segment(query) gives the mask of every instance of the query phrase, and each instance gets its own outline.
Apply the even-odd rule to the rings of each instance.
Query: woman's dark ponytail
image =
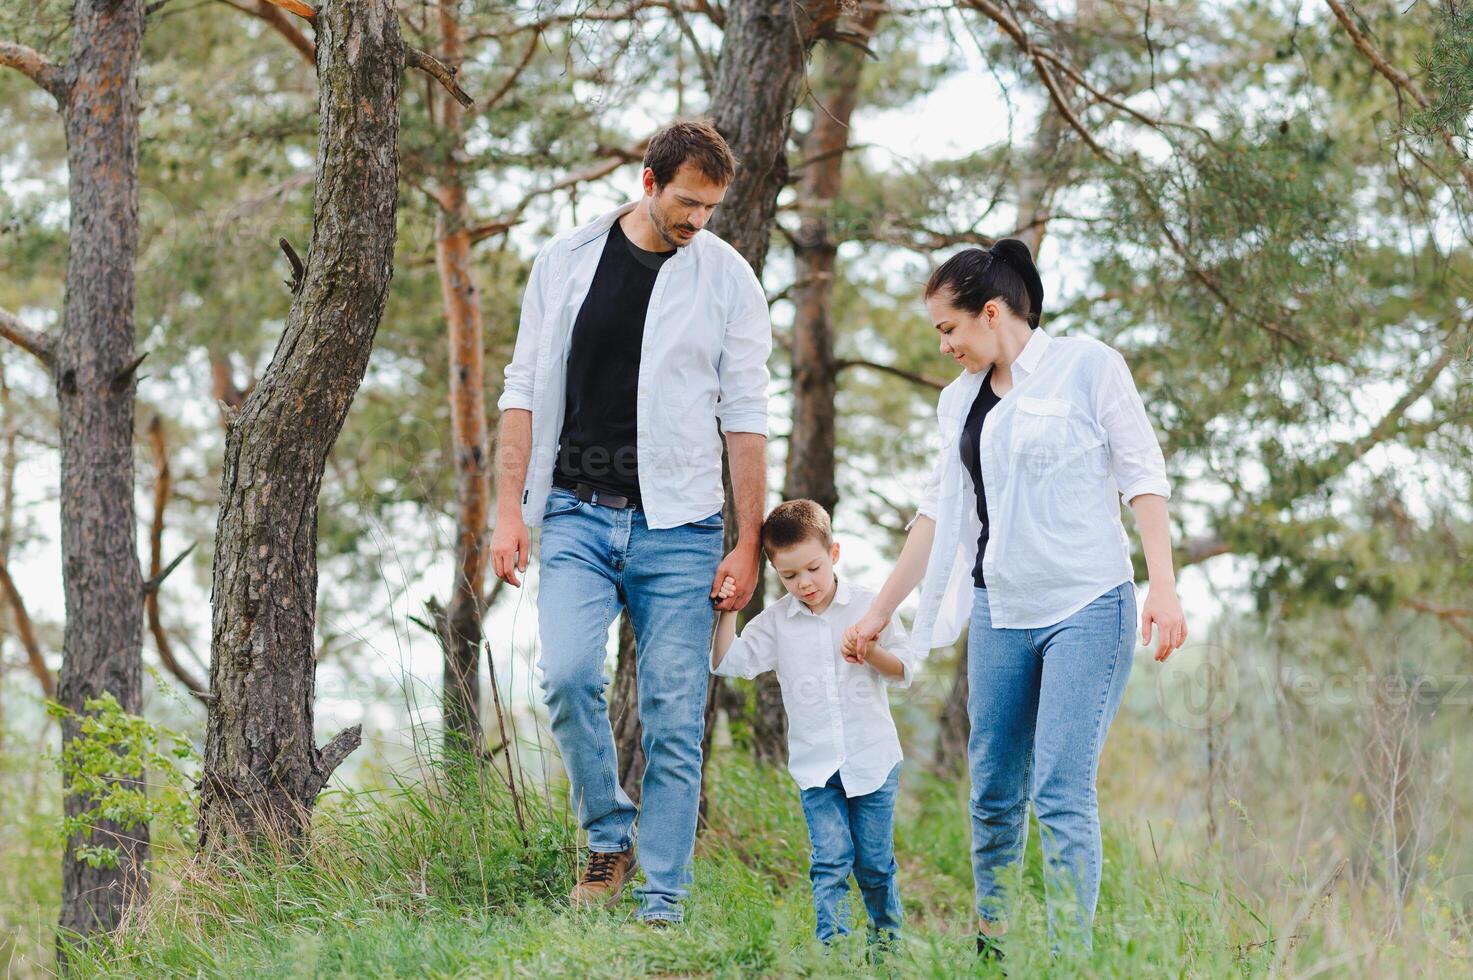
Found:
[[[933,272],[925,288],[925,299],[944,291],[957,308],[974,315],[978,314],[989,300],[1000,298],[1033,328],[1039,327],[1044,297],[1042,282],[1027,246],[1020,239],[999,239],[988,251],[976,248],[967,249],[950,258]]]

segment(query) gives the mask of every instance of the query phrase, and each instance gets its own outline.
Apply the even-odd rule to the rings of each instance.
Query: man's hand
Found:
[[[491,544],[492,569],[497,578],[515,587],[520,587],[519,572],[524,572],[527,566],[530,546],[530,539],[528,529],[520,513],[500,516],[492,535]]]
[[[872,608],[862,616],[860,620],[846,630],[842,643],[842,651],[846,660],[857,663],[863,663],[870,646],[890,623],[890,617],[881,615]]]
[[[1165,661],[1173,651],[1184,645],[1188,633],[1184,613],[1174,588],[1163,588],[1151,587],[1143,608],[1141,621],[1143,646],[1151,643],[1151,631],[1153,623],[1157,628],[1159,640],[1154,659],[1159,662]]]
[[[755,591],[760,557],[756,550],[740,544],[721,561],[716,571],[711,588],[710,597],[716,604],[715,609],[719,611],[738,611],[746,606]],[[734,584],[734,588],[724,588],[724,580],[730,578]]]

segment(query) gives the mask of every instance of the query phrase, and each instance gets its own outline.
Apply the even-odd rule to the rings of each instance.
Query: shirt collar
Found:
[[[1014,371],[1020,371],[1025,375],[1030,375],[1035,372],[1051,341],[1051,337],[1041,328],[1034,328],[1031,333],[1030,339],[1014,361],[1013,366]]]
[[[849,585],[845,579],[839,578],[836,585],[835,595],[828,608],[832,608],[836,605],[847,605],[851,597]],[[788,594],[789,604],[786,615],[791,618],[802,612],[806,612],[810,615],[816,615],[796,595]]]

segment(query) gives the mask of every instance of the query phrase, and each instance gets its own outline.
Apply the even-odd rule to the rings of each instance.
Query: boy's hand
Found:
[[[870,644],[875,641],[889,624],[890,618],[876,613],[873,609],[863,615],[859,621],[845,631],[843,642],[843,651],[846,659],[850,659],[852,653],[860,658],[854,662],[862,662]]]
[[[736,582],[734,578],[729,575],[724,577],[716,595],[712,597],[714,602],[719,603],[728,599],[736,593]]]
[[[710,596],[718,611],[739,611],[747,605],[756,589],[759,563],[759,552],[739,545],[722,560],[713,579]],[[718,598],[719,584],[729,579],[734,582],[734,592],[724,599]]]
[[[842,651],[842,655],[844,660],[849,663],[861,665],[865,663],[866,655],[863,651],[856,649],[850,642],[846,631],[845,642]]]

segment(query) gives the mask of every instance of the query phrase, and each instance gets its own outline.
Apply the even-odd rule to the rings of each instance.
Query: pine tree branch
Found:
[[[1046,52],[1033,44],[1021,25],[991,0],[964,0],[965,4],[981,13],[996,24],[1014,43],[1017,48],[1033,63],[1036,75],[1045,88],[1062,117],[1096,155],[1107,161],[1114,162],[1115,157],[1096,141],[1093,135],[1083,123],[1068,102],[1050,64],[1051,59]]]
[[[946,387],[946,383],[940,380],[893,366],[871,361],[859,359],[840,359],[835,362],[835,372],[854,367],[862,367],[881,372],[890,374],[918,385],[940,391]]]
[[[0,41],[0,66],[13,68],[25,75],[53,97],[60,108],[66,102],[68,88],[63,67],[47,58],[39,52],[27,46],[12,42]]]
[[[474,100],[456,81],[457,69],[446,65],[431,55],[405,44],[403,48],[405,65],[422,71],[434,78],[463,106],[468,108],[474,105]],[[230,4],[268,22],[292,39],[278,19],[266,12],[265,3],[287,11],[315,24],[317,13],[315,8],[302,0],[258,0],[259,8],[254,10],[235,3]],[[315,64],[315,47],[313,58]]]
[[[220,0],[225,4],[250,16],[260,20],[272,28],[297,50],[307,64],[316,65],[316,51],[315,42],[296,26],[281,8],[274,4],[273,0]],[[315,11],[308,14],[300,14],[311,21]]]
[[[49,335],[26,326],[16,315],[0,307],[0,337],[9,340],[41,360],[49,369],[53,361],[53,342]]]
[[[464,107],[469,108],[474,105],[474,99],[462,89],[456,80],[458,69],[447,65],[423,51],[404,45],[405,65],[426,73],[436,80]]]
[[[56,698],[56,680],[46,664],[30,618],[19,591],[10,574],[4,556],[0,556],[0,592],[10,607],[15,628],[27,656],[28,665],[42,687],[45,696],[48,700]]]
[[[1346,7],[1338,0],[1326,0],[1327,4],[1355,46],[1377,72],[1387,79],[1399,93],[1408,97],[1420,108],[1425,110],[1431,108],[1431,102],[1412,78],[1392,64],[1363,31],[1357,26]],[[1473,163],[1459,148],[1455,134],[1443,126],[1437,126],[1436,130],[1444,144],[1458,162],[1458,168],[1464,184],[1473,193]]]

